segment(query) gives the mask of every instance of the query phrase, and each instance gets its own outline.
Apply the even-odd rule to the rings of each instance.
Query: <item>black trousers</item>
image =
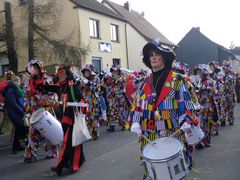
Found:
[[[14,124],[15,128],[14,138],[12,146],[12,151],[17,151],[20,145],[20,139],[23,137],[24,129],[23,125],[19,124]]]

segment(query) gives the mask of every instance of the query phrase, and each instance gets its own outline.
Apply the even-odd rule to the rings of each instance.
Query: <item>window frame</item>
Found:
[[[90,36],[91,38],[100,39],[100,20],[92,18],[90,18],[89,21],[89,30]],[[94,24],[91,24],[91,20],[92,22],[96,22],[96,37],[95,35],[95,31]],[[93,35],[92,37],[91,30],[91,25],[93,28]]]
[[[104,58],[97,56],[92,56],[91,59],[92,64],[94,65],[93,60],[100,61],[100,71],[99,71],[100,73],[103,69],[103,63],[102,59]],[[98,70],[96,66],[94,67]]]
[[[115,61],[120,61],[117,63],[117,66],[121,66],[121,59],[119,58],[113,58],[112,60],[112,64],[115,65],[116,65],[114,62]]]
[[[120,41],[119,34],[119,25],[111,23],[110,26],[111,40],[113,42],[120,42],[119,39]],[[115,31],[116,35],[115,33],[116,39],[113,38],[114,34],[113,33],[113,27],[115,27]]]

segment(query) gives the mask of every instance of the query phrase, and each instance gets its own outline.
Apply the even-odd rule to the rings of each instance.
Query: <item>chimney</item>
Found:
[[[130,12],[131,12],[130,2],[129,4],[128,0],[125,4],[124,2],[124,8]]]
[[[199,32],[200,32],[200,27],[195,27]]]
[[[145,14],[143,10],[140,15],[142,16],[140,17],[144,17]]]

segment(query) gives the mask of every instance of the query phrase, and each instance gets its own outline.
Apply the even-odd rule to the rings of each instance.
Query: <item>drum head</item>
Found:
[[[41,116],[45,111],[45,109],[43,108],[39,109],[37,111],[33,112],[33,113],[29,120],[30,124],[34,124],[34,123],[38,122]]]
[[[145,147],[143,151],[143,156],[148,159],[153,160],[164,160],[170,158],[178,153],[182,150],[182,146],[178,139],[171,138],[161,138],[157,139],[151,143],[145,146]]]

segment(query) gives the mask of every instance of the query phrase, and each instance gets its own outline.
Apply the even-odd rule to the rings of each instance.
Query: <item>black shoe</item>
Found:
[[[5,132],[0,132],[0,135],[3,135],[4,133]]]
[[[220,126],[225,126],[227,124],[224,122],[222,122]]]
[[[195,148],[199,150],[199,149],[203,149],[203,145],[200,143],[196,145]]]
[[[16,150],[14,150],[13,149],[12,154],[18,154]]]
[[[111,126],[106,130],[109,132],[114,132],[115,130],[115,126]]]
[[[233,122],[231,122],[230,121],[229,126],[233,126]]]
[[[214,131],[214,136],[218,136],[219,134],[217,130],[215,133]]]
[[[22,146],[19,146],[18,149],[18,151],[24,151],[26,149]]]
[[[121,131],[125,131],[125,127],[123,126],[122,125]]]
[[[55,167],[51,167],[51,171],[55,172],[55,174],[56,172],[58,176],[61,176],[62,172],[62,170],[60,170],[60,169]]]

